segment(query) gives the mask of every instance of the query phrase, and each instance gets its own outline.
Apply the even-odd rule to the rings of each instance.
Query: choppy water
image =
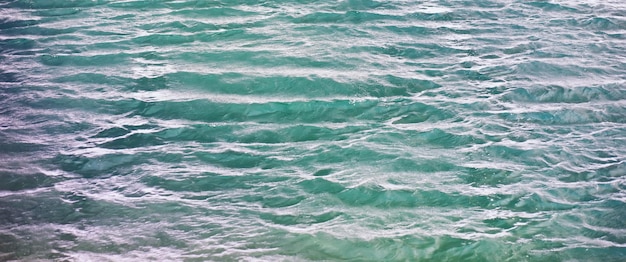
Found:
[[[0,4],[0,260],[117,261],[121,260],[254,261],[352,260],[357,261],[626,261],[626,5],[621,1],[370,1],[248,0],[228,1],[4,0]]]

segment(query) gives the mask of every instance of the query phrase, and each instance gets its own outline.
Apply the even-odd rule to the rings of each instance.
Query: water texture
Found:
[[[167,1],[131,0],[1,0],[0,5],[0,261],[146,261],[626,261],[626,4],[622,1],[497,1],[247,0]]]

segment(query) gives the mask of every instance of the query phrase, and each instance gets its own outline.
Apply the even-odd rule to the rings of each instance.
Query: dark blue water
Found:
[[[4,0],[0,2],[0,261],[318,261],[626,261],[626,4],[621,1],[391,1],[346,0],[228,1]]]

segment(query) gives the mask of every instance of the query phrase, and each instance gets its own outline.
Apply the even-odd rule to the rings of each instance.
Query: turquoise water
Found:
[[[148,261],[626,261],[626,5],[621,1],[498,1],[238,0],[230,1],[4,0],[0,2],[0,261]]]

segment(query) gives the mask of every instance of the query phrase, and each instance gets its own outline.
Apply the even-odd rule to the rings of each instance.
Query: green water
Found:
[[[495,1],[241,0],[233,1],[1,0],[0,5],[0,261],[564,261],[626,261],[626,5],[621,1]]]

